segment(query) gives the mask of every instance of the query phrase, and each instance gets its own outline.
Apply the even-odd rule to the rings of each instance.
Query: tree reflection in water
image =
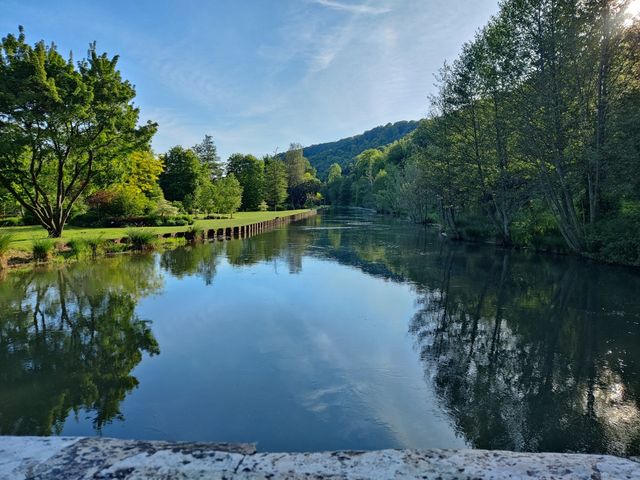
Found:
[[[331,229],[354,219],[352,213],[342,219],[338,216],[317,234],[314,244],[323,246],[325,250],[312,252],[387,279],[412,283],[418,295],[419,308],[409,327],[424,367],[426,381],[433,383],[440,400],[461,435],[475,448],[539,451],[599,452],[626,455],[640,455],[640,281],[636,271],[591,263],[580,259],[506,251],[484,246],[457,244],[441,239],[434,229],[401,227],[393,220],[362,214],[358,228]]]
[[[147,322],[136,317],[135,308],[138,299],[159,289],[162,285],[151,257],[125,257],[93,263],[78,263],[68,267],[17,273],[8,276],[0,285],[0,433],[4,435],[47,435],[60,432],[68,415],[83,410],[91,414],[94,428],[99,431],[112,420],[120,417],[119,404],[138,383],[130,372],[141,360],[144,352],[153,355],[159,353],[159,348]]]
[[[461,433],[477,448],[540,451],[606,452],[623,455],[640,454],[640,402],[638,377],[640,362],[638,327],[629,319],[615,318],[617,309],[628,295],[637,295],[637,280],[620,285],[597,268],[573,259],[563,259],[558,266],[551,260],[540,261],[533,270],[530,262],[515,262],[507,251],[489,257],[464,257],[460,252],[448,251],[441,259],[439,285],[420,285],[422,307],[411,323],[410,330],[415,336],[428,378],[432,379],[439,395]]]

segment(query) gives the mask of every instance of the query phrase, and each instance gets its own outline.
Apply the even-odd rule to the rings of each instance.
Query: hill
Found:
[[[319,178],[325,178],[327,171],[331,164],[338,163],[344,168],[352,159],[363,151],[372,148],[377,148],[391,143],[407,135],[417,128],[419,121],[401,121],[376,127],[361,134],[333,142],[314,145],[304,148],[304,156],[308,158],[312,166],[317,169]]]

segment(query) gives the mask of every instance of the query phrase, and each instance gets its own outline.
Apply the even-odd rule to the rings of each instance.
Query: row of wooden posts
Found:
[[[308,211],[291,215],[280,217],[251,224],[239,226],[210,229],[204,231],[205,238],[212,240],[216,239],[220,240],[236,238],[246,238],[271,230],[276,229],[286,224],[299,221],[317,215],[317,210],[313,209]],[[193,240],[196,233],[192,231],[168,233],[159,235],[159,238],[184,238],[188,240]]]

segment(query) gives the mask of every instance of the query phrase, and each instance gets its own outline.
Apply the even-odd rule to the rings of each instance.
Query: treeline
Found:
[[[332,142],[314,145],[304,148],[304,154],[309,160],[312,166],[317,169],[320,178],[326,179],[329,167],[335,162],[343,168],[359,154],[365,150],[384,146],[403,138],[417,128],[418,121],[400,121],[395,123],[389,123],[383,126],[379,126],[358,135]]]
[[[289,206],[297,208],[321,202],[321,184],[299,145],[293,145],[283,158],[269,155],[260,160],[251,155],[234,154],[224,167],[218,156],[215,144],[210,136],[191,148],[176,146],[160,156],[152,152],[150,142],[158,127],[153,121],[139,126],[139,110],[134,105],[135,89],[117,70],[118,57],[97,53],[95,44],[90,45],[87,57],[77,62],[60,54],[55,44],[47,45],[42,41],[30,46],[21,27],[18,35],[7,35],[0,44],[0,225],[39,224],[53,237],[60,237],[67,222],[83,226],[166,225],[184,225],[193,221],[190,214],[232,214],[238,210],[264,210]]]
[[[431,99],[432,113],[411,135],[387,147],[363,152],[343,173],[338,165],[330,166],[326,194],[331,203],[357,205],[410,217],[417,222],[439,222],[453,238],[496,241],[502,244],[558,251],[572,251],[620,263],[640,264],[640,62],[640,23],[626,14],[629,2],[609,0],[509,0],[502,2],[499,13],[463,49],[457,60],[441,69],[438,94]]]

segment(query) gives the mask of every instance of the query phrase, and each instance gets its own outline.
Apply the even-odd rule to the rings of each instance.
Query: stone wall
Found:
[[[192,479],[369,479],[373,478],[396,479],[585,479],[640,479],[640,463],[635,459],[624,459],[605,455],[537,454],[475,450],[393,450],[362,452],[290,453],[256,453],[254,445],[242,444],[171,443],[170,442],[123,440],[103,438],[41,437],[0,437],[0,479],[23,480],[71,479],[75,480],[104,479],[149,480]]]

